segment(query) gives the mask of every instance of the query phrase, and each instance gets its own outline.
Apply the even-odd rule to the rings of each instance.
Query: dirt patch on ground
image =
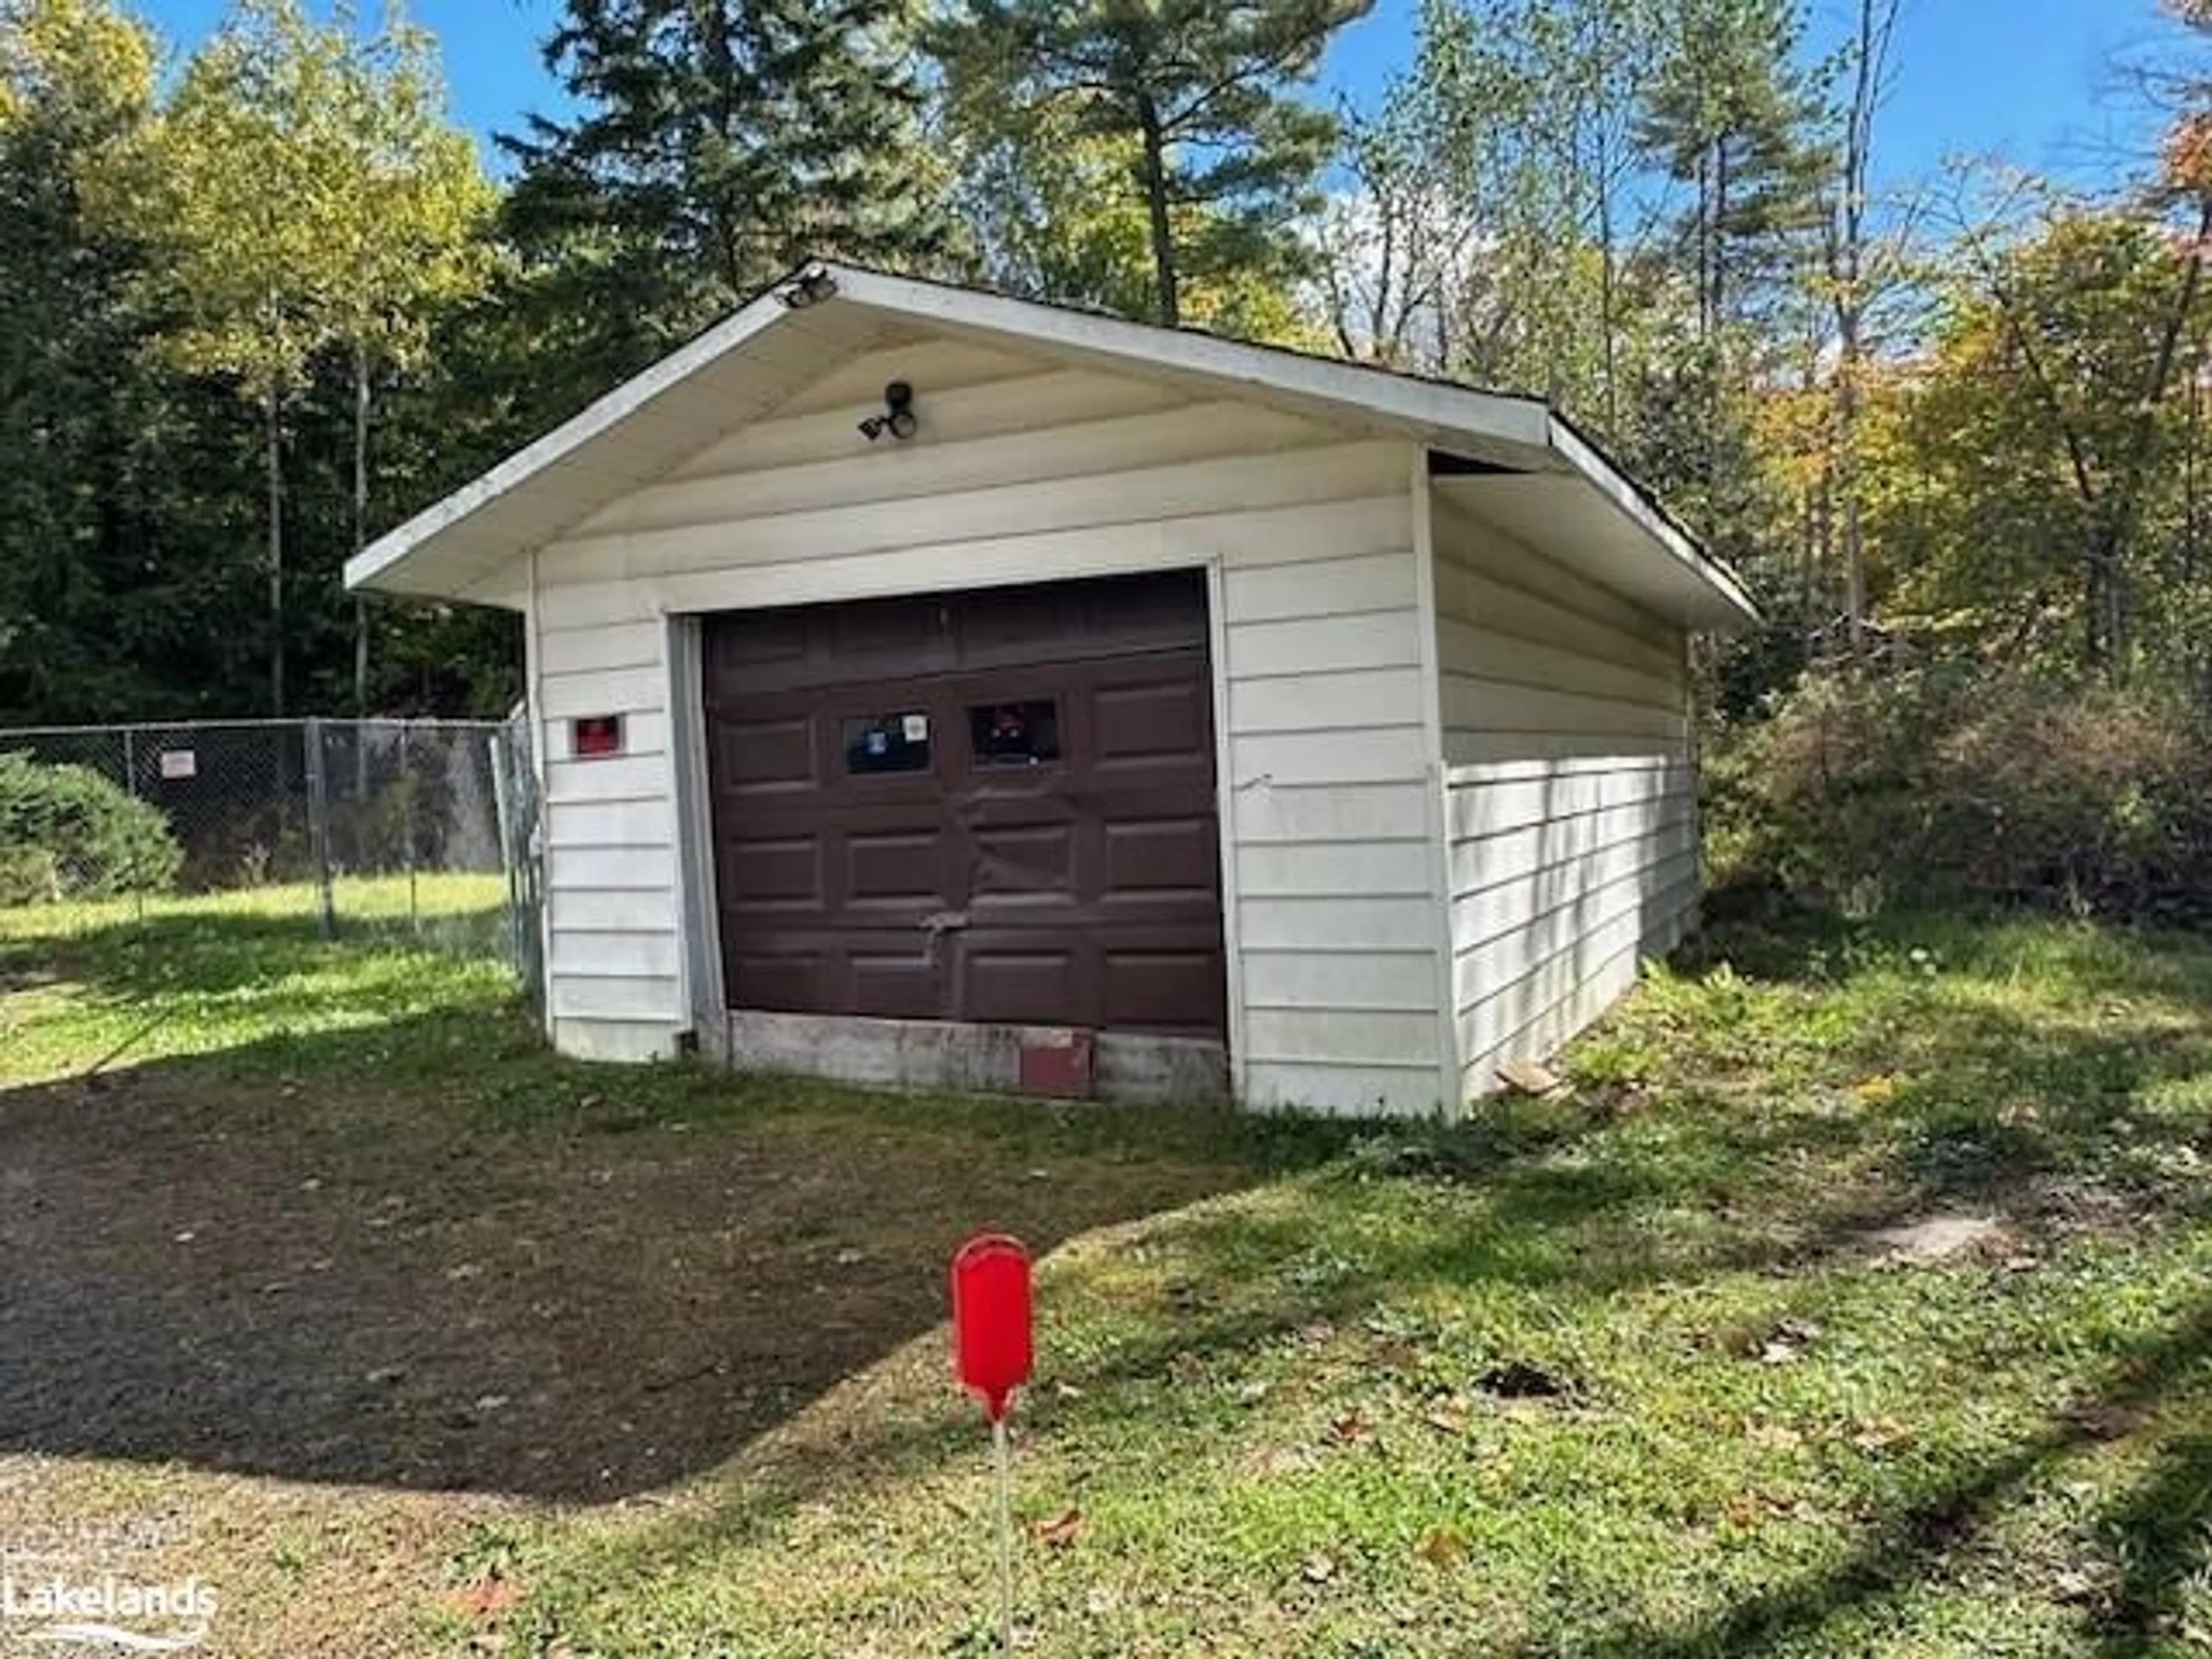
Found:
[[[1868,1232],[1861,1242],[1881,1261],[1898,1266],[1935,1266],[1957,1260],[2011,1255],[2018,1249],[2017,1242],[2004,1220],[1991,1215],[1938,1213],[1917,1218]]]

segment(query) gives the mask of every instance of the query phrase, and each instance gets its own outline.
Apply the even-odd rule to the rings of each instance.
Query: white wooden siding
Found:
[[[1470,1098],[1495,1088],[1497,1067],[1512,1057],[1545,1054],[1590,1021],[1633,982],[1641,961],[1676,944],[1693,914],[1698,889],[1695,782],[1691,759],[1686,642],[1682,631],[1512,540],[1438,494],[1432,502],[1444,775],[1444,832],[1453,959],[1450,984],[1462,1093]]]
[[[1243,404],[1206,400],[1160,384],[939,339],[904,343],[836,366],[781,408],[733,434],[712,435],[663,479],[621,498],[538,555],[531,627],[546,732],[548,878],[554,1032],[564,1049],[629,1060],[665,1052],[692,1020],[684,1001],[665,617],[670,615],[1183,567],[1215,567],[1224,732],[1224,823],[1238,1077],[1249,1101],[1348,1110],[1430,1110],[1439,1105],[1437,988],[1449,980],[1438,949],[1434,749],[1425,727],[1424,625],[1409,478],[1415,449]],[[914,383],[921,430],[911,443],[869,443],[854,429],[890,379]],[[580,761],[568,753],[568,716],[624,714],[627,756]]]

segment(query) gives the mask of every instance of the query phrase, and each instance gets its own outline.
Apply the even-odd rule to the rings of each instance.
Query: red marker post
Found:
[[[1002,1650],[1010,1659],[1013,1650],[1012,1532],[1010,1448],[1006,1419],[1013,1392],[1029,1381],[1033,1365],[1033,1319],[1030,1261],[1020,1242],[1002,1235],[985,1235],[969,1241],[955,1255],[951,1273],[956,1365],[958,1380],[979,1398],[992,1425],[999,1501],[999,1563]]]

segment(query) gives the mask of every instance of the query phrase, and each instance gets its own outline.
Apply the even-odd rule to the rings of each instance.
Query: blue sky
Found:
[[[1990,155],[2091,185],[2120,174],[2149,140],[2156,121],[2126,87],[2125,64],[2154,52],[2167,35],[2154,0],[1906,0],[1893,97],[1882,117],[1882,173],[1893,184],[1926,175],[1948,155]],[[525,111],[546,107],[553,96],[536,47],[558,13],[557,0],[412,0],[411,13],[442,39],[457,118],[483,133],[515,125]],[[1407,56],[1416,0],[1381,0],[1375,11],[1336,41],[1326,70],[1329,84],[1357,100],[1373,92]],[[173,47],[188,50],[220,17],[225,0],[137,0]],[[1813,0],[1816,31],[1832,39],[1844,28],[1848,0]]]

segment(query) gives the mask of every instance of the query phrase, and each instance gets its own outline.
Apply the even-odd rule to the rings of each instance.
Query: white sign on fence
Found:
[[[160,757],[160,775],[164,781],[179,781],[196,779],[198,772],[196,751],[189,750],[163,751]]]

